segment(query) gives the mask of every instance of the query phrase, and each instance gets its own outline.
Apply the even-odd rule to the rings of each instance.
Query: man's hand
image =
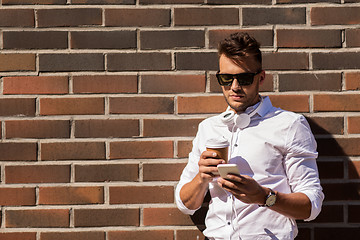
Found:
[[[225,179],[220,177],[217,181],[219,186],[231,193],[238,199],[243,202],[249,204],[259,204],[261,205],[265,203],[266,196],[269,194],[269,189],[263,187],[259,184],[252,178],[246,175],[239,175],[229,174]]]
[[[213,174],[218,172],[217,165],[225,163],[226,162],[222,159],[218,159],[216,158],[217,156],[215,152],[209,151],[204,151],[201,155],[198,163],[199,167],[199,172],[201,181],[205,183],[208,183],[212,181],[215,175]]]

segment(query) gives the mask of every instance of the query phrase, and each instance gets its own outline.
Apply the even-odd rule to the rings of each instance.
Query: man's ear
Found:
[[[266,74],[264,70],[260,73],[260,78],[259,83],[260,85],[263,84],[263,83],[265,79]]]

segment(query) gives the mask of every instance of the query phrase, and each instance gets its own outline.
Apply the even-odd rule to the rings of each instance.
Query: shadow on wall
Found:
[[[360,234],[360,180],[359,182],[360,163],[353,162],[350,156],[356,156],[360,155],[360,146],[353,139],[333,137],[333,135],[340,135],[344,133],[343,126],[343,118],[335,119],[331,117],[315,117],[313,118],[307,118],[317,141],[319,156],[317,161],[321,182],[325,196],[322,210],[319,216],[315,220],[310,222],[298,221],[299,233],[295,240],[317,240],[340,239],[356,239]],[[209,192],[205,198],[204,205],[190,218],[201,232],[205,229],[204,221],[208,208],[208,204],[211,198]],[[340,120],[340,123],[333,120]]]

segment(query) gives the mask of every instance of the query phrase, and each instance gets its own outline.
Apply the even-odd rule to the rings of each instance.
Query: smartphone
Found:
[[[239,169],[238,168],[236,164],[221,164],[217,165],[217,167],[221,177],[224,178],[226,178],[227,175],[231,173],[231,174],[235,174],[240,175]]]

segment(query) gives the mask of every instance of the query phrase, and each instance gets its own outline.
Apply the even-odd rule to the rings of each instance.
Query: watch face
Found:
[[[267,199],[266,201],[266,205],[269,207],[273,206],[275,204],[276,200],[276,195],[270,195]]]

